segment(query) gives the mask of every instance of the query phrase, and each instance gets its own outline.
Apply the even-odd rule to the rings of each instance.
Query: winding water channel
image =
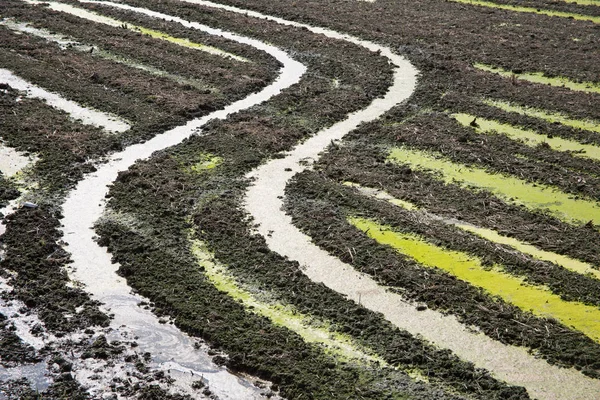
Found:
[[[344,120],[318,133],[281,158],[271,160],[247,175],[254,181],[246,193],[245,207],[259,225],[258,229],[272,250],[300,263],[305,274],[315,282],[319,282],[376,312],[382,313],[390,322],[443,348],[448,348],[460,357],[488,370],[497,378],[512,384],[525,386],[532,396],[542,399],[590,399],[600,393],[600,382],[586,377],[573,369],[558,368],[531,356],[525,348],[504,345],[482,334],[474,333],[451,316],[444,316],[432,310],[419,311],[400,296],[388,291],[368,276],[358,272],[313,244],[310,238],[299,231],[282,209],[285,188],[291,177],[309,167],[332,141],[340,140],[361,123],[377,119],[393,107],[408,99],[416,87],[418,71],[406,60],[387,47],[324,28],[314,27],[251,11],[200,0],[182,0],[189,3],[218,8],[309,30],[314,33],[353,43],[385,56],[395,68],[393,83],[384,97],[376,99],[366,108],[351,114]],[[260,398],[259,390],[226,371],[214,367],[207,356],[194,348],[192,340],[171,325],[159,324],[157,317],[136,305],[144,299],[132,294],[125,281],[115,273],[119,266],[111,263],[111,256],[94,242],[92,226],[104,212],[106,192],[120,171],[126,170],[137,161],[148,158],[154,152],[177,144],[193,134],[199,133],[202,126],[212,119],[223,119],[236,112],[263,102],[299,81],[306,69],[280,49],[262,42],[153,11],[110,2],[82,1],[113,6],[180,23],[185,26],[246,44],[269,53],[284,65],[278,79],[262,90],[209,115],[168,131],[143,144],[134,145],[114,155],[94,173],[86,177],[68,196],[63,207],[64,238],[74,261],[71,277],[85,285],[87,291],[115,315],[112,325],[116,330],[126,331],[138,337],[141,350],[153,353],[155,364],[187,374],[201,373],[210,383],[214,393],[223,399]],[[50,3],[50,7],[65,11],[65,4]]]
[[[305,67],[287,55],[284,51],[262,42],[164,14],[118,4],[103,2],[108,5],[142,13],[149,16],[177,22],[189,28],[201,30],[209,34],[221,36],[266,52],[281,62],[283,66],[277,79],[262,90],[209,115],[189,122],[183,126],[172,129],[142,144],[134,145],[114,155],[94,173],[86,177],[68,196],[63,207],[64,240],[68,243],[67,250],[72,254],[73,264],[71,278],[84,284],[87,291],[96,299],[101,301],[114,316],[111,326],[118,332],[125,332],[129,335],[138,337],[137,342],[141,351],[151,353],[155,364],[166,370],[170,370],[173,377],[181,381],[186,377],[202,375],[210,384],[211,391],[221,399],[249,399],[262,398],[259,389],[212,363],[206,352],[195,348],[194,341],[170,324],[160,324],[156,316],[137,305],[144,299],[139,296],[132,294],[124,279],[115,274],[119,266],[111,263],[111,256],[94,242],[93,224],[102,214],[105,208],[104,198],[111,183],[116,179],[119,172],[126,170],[137,161],[148,158],[156,151],[173,146],[199,131],[202,126],[212,119],[225,119],[231,114],[263,102],[276,95],[286,88],[298,82],[305,71]],[[76,9],[64,4],[50,3],[51,8],[76,14]],[[179,375],[173,375],[173,371],[180,371]],[[181,386],[186,386],[187,382],[181,382]]]

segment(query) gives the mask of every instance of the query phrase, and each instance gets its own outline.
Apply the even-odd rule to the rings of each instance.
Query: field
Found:
[[[600,397],[600,0],[216,0],[78,0],[3,0],[0,4],[0,311],[0,399],[572,399],[593,400]]]

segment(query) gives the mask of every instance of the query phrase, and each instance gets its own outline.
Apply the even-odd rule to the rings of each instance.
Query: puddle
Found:
[[[0,82],[8,84],[14,89],[26,92],[27,97],[29,97],[41,99],[54,108],[67,112],[73,119],[81,121],[81,123],[102,128],[110,132],[115,133],[123,132],[129,129],[130,125],[118,117],[113,115],[83,107],[71,101],[65,99],[59,95],[45,90],[26,81],[20,78],[7,69],[0,69]]]
[[[511,237],[504,236],[494,230],[476,226],[460,221],[435,215],[428,212],[407,201],[397,199],[385,192],[377,189],[365,187],[349,182],[345,182],[344,185],[352,187],[358,190],[361,194],[381,200],[386,201],[409,211],[418,211],[423,216],[432,220],[455,226],[462,230],[472,233],[491,242],[508,246],[522,253],[530,256],[536,259],[556,264],[564,268],[577,273],[600,280],[600,271],[590,264],[559,254],[542,250],[530,244]]]
[[[503,111],[516,113],[544,120],[550,123],[557,123],[574,128],[584,130],[600,133],[600,122],[584,120],[573,119],[561,113],[547,111],[535,108],[522,106],[503,101],[490,99],[484,99],[482,102],[487,105],[503,110]]]
[[[513,276],[503,271],[501,265],[495,265],[490,268],[484,267],[480,259],[462,252],[445,249],[430,243],[417,235],[398,232],[387,226],[381,225],[372,220],[361,218],[348,218],[349,223],[365,233],[380,244],[391,246],[396,251],[413,259],[423,266],[440,269],[474,286],[482,288],[491,295],[499,297],[525,311],[529,311],[538,316],[556,319],[565,326],[572,328],[584,334],[595,341],[600,343],[600,311],[597,307],[589,306],[579,302],[561,300],[561,296],[553,294],[548,288],[542,286],[527,284],[523,278]]]
[[[193,341],[170,324],[161,324],[156,316],[148,311],[140,309],[137,305],[144,298],[132,294],[124,279],[115,274],[119,266],[112,263],[110,254],[94,242],[94,232],[91,228],[96,220],[100,219],[105,207],[105,195],[108,191],[108,186],[116,179],[119,172],[126,170],[137,161],[151,156],[153,152],[175,145],[199,131],[202,126],[212,119],[223,119],[234,113],[263,102],[278,94],[284,89],[298,82],[305,71],[305,67],[292,59],[282,50],[259,41],[164,14],[120,4],[101,2],[108,5],[179,23],[187,27],[199,30],[251,46],[268,53],[283,64],[279,77],[264,89],[211,114],[170,130],[157,136],[145,143],[133,145],[123,151],[112,156],[108,163],[100,165],[95,173],[86,176],[68,196],[63,206],[63,224],[64,240],[69,243],[66,248],[72,255],[73,269],[70,273],[71,278],[82,283],[91,295],[105,304],[115,316],[111,326],[118,331],[138,336],[137,341],[141,350],[152,352],[155,363],[163,368],[182,371],[183,375],[190,371],[203,375],[210,385],[212,391],[222,399],[254,399],[263,398],[262,391],[248,382],[212,364],[205,351],[195,348]],[[177,380],[176,384],[184,388],[187,383]]]
[[[500,9],[518,12],[527,13],[565,18],[586,21],[590,21],[597,24],[600,24],[600,16],[594,16],[546,9],[533,8],[514,5],[496,3],[488,1],[478,0],[448,0],[453,2],[491,8]]]
[[[34,364],[27,365],[11,368],[5,368],[0,365],[0,382],[11,380],[18,380],[24,378],[28,379],[31,389],[42,392],[48,388],[52,382],[46,375],[48,368],[46,361]],[[0,393],[0,400],[7,399],[1,391]]]
[[[536,83],[558,87],[563,87],[575,91],[579,91],[589,93],[600,93],[600,84],[595,82],[577,82],[565,77],[547,77],[541,72],[531,72],[517,73],[498,67],[482,64],[474,64],[474,67],[483,71],[497,74],[503,77],[524,80],[532,83]]]
[[[35,163],[38,160],[33,156],[27,155],[12,148],[6,146],[0,143],[0,170],[4,176],[8,178],[14,176],[23,169],[31,164]]]
[[[509,203],[521,204],[531,210],[549,211],[557,218],[568,223],[578,225],[591,221],[595,224],[600,225],[600,208],[597,202],[591,200],[577,199],[573,195],[562,192],[555,188],[538,184],[534,184],[515,177],[502,174],[489,172],[482,168],[469,166],[453,162],[447,159],[420,150],[404,148],[396,148],[391,150],[388,161],[399,164],[407,164],[419,170],[436,172],[441,180],[448,184],[457,184],[466,189],[476,188],[486,190],[501,198]]]
[[[467,114],[460,113],[451,115],[461,124],[466,127],[472,127],[476,132],[486,134],[503,134],[513,140],[518,141],[528,146],[533,147],[545,143],[553,150],[561,152],[569,152],[573,157],[577,157],[600,160],[600,147],[592,145],[583,144],[558,137],[551,137],[539,133],[535,131],[520,128],[507,124],[500,123],[496,121],[482,118]]]
[[[29,26],[25,23],[20,23],[9,19],[0,20],[0,25],[3,25],[15,31],[30,34],[58,44],[63,49],[71,49],[83,53],[91,54],[96,57],[115,62],[125,65],[129,67],[141,70],[156,76],[166,78],[182,85],[188,85],[200,90],[208,90],[214,94],[220,93],[217,89],[209,86],[201,81],[173,74],[150,65],[142,64],[91,45],[80,43],[74,39],[58,34],[52,33],[44,29],[40,29]]]
[[[244,58],[224,51],[215,47],[193,42],[188,39],[175,37],[159,31],[135,25],[109,17],[104,16],[97,13],[63,3],[47,2],[43,2],[31,0],[23,0],[28,3],[33,4],[47,4],[50,9],[71,14],[87,20],[112,26],[126,29],[144,34],[157,39],[166,41],[180,46],[202,51],[211,54],[236,60],[242,62],[250,61]],[[85,3],[108,4],[103,2],[87,1],[81,0],[80,3]]]

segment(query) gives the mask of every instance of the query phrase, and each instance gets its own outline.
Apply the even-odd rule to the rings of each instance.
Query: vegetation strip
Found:
[[[533,147],[542,144],[546,144],[555,151],[568,152],[576,157],[588,158],[600,161],[600,147],[592,145],[588,145],[557,137],[549,137],[532,130],[527,130],[510,125],[464,113],[460,113],[452,115],[460,124],[466,127],[471,127],[478,133],[492,134],[494,133],[503,134],[514,140],[520,140],[528,146]]]
[[[563,221],[572,224],[583,224],[589,222],[600,225],[600,208],[596,202],[589,200],[572,198],[573,196],[560,191],[554,188],[527,182],[518,178],[497,173],[491,173],[482,168],[455,163],[447,159],[423,151],[406,148],[393,148],[388,157],[388,161],[399,164],[407,164],[419,170],[431,170],[439,173],[441,178],[446,184],[457,183],[464,188],[475,187],[480,189],[487,190],[509,202],[523,205],[531,210],[548,211]]]
[[[280,304],[271,304],[258,300],[252,293],[240,286],[224,266],[219,264],[208,250],[205,244],[198,240],[192,240],[191,245],[192,252],[200,265],[204,268],[204,272],[217,289],[225,293],[229,296],[241,302],[247,310],[267,318],[277,325],[282,326],[295,332],[303,338],[307,343],[316,343],[325,347],[325,352],[330,352],[343,360],[350,361],[354,360],[364,363],[376,362],[383,367],[388,366],[386,362],[378,356],[373,354],[365,349],[361,349],[350,337],[330,330],[325,327],[318,327],[311,324],[310,317],[299,312],[289,306],[284,306]]]
[[[504,101],[492,99],[484,99],[482,102],[486,105],[500,109],[507,112],[517,113],[523,115],[541,119],[551,123],[557,123],[574,128],[584,130],[600,133],[600,122],[596,121],[592,121],[573,119],[561,113],[547,111],[531,107],[526,107],[517,105]]]
[[[600,93],[600,84],[595,82],[576,82],[564,77],[547,77],[541,72],[531,72],[517,73],[498,67],[478,63],[473,66],[480,70],[497,74],[507,78],[513,78],[523,80],[530,82],[548,85],[556,87],[564,87],[574,91],[579,91],[589,93]]]
[[[600,17],[560,11],[527,7],[513,5],[494,3],[494,2],[479,0],[448,0],[454,2],[485,7],[512,11],[526,13],[531,13],[540,15],[553,16],[585,21],[590,21],[597,24],[600,24]]]
[[[35,0],[23,0],[31,4],[43,4],[54,10],[68,13],[91,21],[105,24],[111,26],[124,28],[135,32],[139,32],[154,38],[162,40],[185,47],[202,51],[211,54],[232,59],[243,62],[249,61],[244,58],[224,51],[214,47],[192,42],[188,39],[184,38],[178,38],[159,31],[139,26],[133,25],[80,8],[63,3],[47,2],[43,2]],[[87,1],[89,4],[93,1]],[[97,3],[102,4],[102,2]]]
[[[461,252],[444,249],[428,242],[417,235],[397,232],[390,227],[379,224],[373,220],[349,217],[349,222],[379,243],[390,246],[400,253],[412,258],[422,265],[432,268],[439,268],[473,285],[483,288],[492,295],[496,295],[526,311],[530,310],[538,316],[555,318],[566,326],[572,327],[600,343],[600,309],[577,302],[568,302],[553,294],[546,288],[528,285],[520,278],[515,277],[503,271],[501,266],[497,265],[491,268],[484,267],[480,259]]]
[[[600,280],[600,270],[596,269],[593,265],[574,259],[570,257],[552,252],[542,250],[530,244],[511,237],[505,236],[494,230],[476,226],[456,220],[449,219],[429,213],[425,210],[421,210],[415,205],[407,201],[398,199],[383,191],[376,189],[361,186],[357,184],[349,182],[343,183],[358,190],[361,194],[389,202],[389,203],[403,208],[409,211],[419,211],[426,214],[428,217],[441,222],[455,226],[462,230],[470,232],[492,242],[509,246],[518,251],[540,260],[554,263],[574,272]]]
[[[130,125],[117,117],[106,113],[82,107],[74,102],[67,100],[56,94],[34,85],[22,79],[15,75],[10,71],[5,69],[0,69],[0,81],[9,85],[13,88],[18,90],[25,91],[28,97],[38,98],[44,100],[53,107],[66,112],[75,120],[80,120],[85,124],[93,125],[114,133],[123,132],[129,129]]]
[[[107,60],[117,62],[126,66],[144,71],[153,75],[166,78],[183,85],[188,85],[201,90],[210,90],[213,94],[219,91],[196,79],[188,78],[168,72],[150,65],[142,64],[102,49],[92,45],[88,45],[78,42],[74,39],[66,37],[63,35],[55,34],[44,29],[39,29],[29,26],[25,23],[21,23],[8,19],[0,20],[0,25],[3,25],[13,30],[37,36],[56,43],[64,49],[72,49],[84,53],[90,53],[94,56]]]

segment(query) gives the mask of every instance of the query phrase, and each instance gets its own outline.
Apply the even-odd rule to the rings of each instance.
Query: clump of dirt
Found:
[[[22,363],[33,363],[41,361],[34,348],[23,343],[16,333],[14,325],[9,321],[8,321],[6,316],[0,313],[0,365],[7,367],[13,367]]]

